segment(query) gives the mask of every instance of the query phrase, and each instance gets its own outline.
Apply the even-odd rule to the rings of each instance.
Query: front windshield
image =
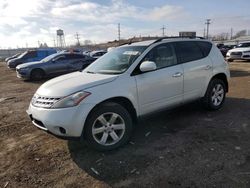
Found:
[[[132,64],[143,52],[146,48],[146,46],[125,46],[123,47],[118,47],[107,53],[98,59],[86,69],[85,68],[85,72],[91,73],[108,74],[120,74],[126,71]]]
[[[23,52],[20,56],[19,54],[18,58],[22,58],[29,52],[27,51]]]
[[[56,57],[57,56],[59,55],[56,53],[51,55],[50,55],[40,61],[45,62],[47,62]]]

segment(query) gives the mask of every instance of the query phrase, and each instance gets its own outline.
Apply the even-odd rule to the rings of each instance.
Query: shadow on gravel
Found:
[[[238,70],[231,70],[230,73],[231,77],[243,77],[250,76],[250,72],[246,71]]]
[[[69,151],[73,160],[79,167],[90,175],[114,187],[182,187],[202,187],[206,186],[211,187],[215,186],[236,187],[246,186],[248,176],[244,176],[238,181],[237,173],[241,170],[237,165],[237,162],[246,167],[245,171],[250,171],[250,160],[243,160],[246,158],[250,159],[250,127],[250,119],[249,115],[250,107],[250,100],[233,98],[227,98],[225,105],[221,110],[214,112],[210,112],[203,109],[198,102],[188,104],[170,111],[165,111],[149,117],[139,122],[136,127],[130,143],[123,147],[114,151],[106,152],[101,152],[95,151],[89,148],[83,143],[71,141],[68,142]],[[246,148],[245,152],[235,152],[234,145],[241,145],[242,148]],[[248,166],[242,164],[249,163]]]

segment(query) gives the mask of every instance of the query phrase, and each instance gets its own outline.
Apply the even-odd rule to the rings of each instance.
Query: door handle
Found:
[[[180,72],[178,72],[173,75],[171,76],[174,77],[180,77],[184,74]]]
[[[205,70],[209,70],[213,67],[211,65],[207,65],[205,68]]]

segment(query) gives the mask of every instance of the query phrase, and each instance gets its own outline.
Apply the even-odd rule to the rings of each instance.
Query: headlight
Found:
[[[21,69],[16,68],[20,71],[26,71],[30,69],[27,67],[25,68],[19,68]]]
[[[65,97],[60,100],[54,104],[51,108],[64,108],[76,106],[84,99],[91,94],[91,93],[83,91],[81,91],[76,93],[75,93],[71,95]]]
[[[244,53],[250,53],[250,51],[244,51]]]

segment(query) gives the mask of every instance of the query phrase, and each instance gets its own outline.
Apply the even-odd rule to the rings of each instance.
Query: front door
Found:
[[[143,59],[142,61],[152,61],[156,63],[157,68],[155,71],[140,73],[138,73],[135,77],[137,85],[138,96],[139,106],[141,114],[140,115],[148,113],[168,107],[182,103],[183,93],[183,70],[182,65],[177,64],[177,59],[174,50],[173,46],[170,44],[160,44],[152,49]]]

